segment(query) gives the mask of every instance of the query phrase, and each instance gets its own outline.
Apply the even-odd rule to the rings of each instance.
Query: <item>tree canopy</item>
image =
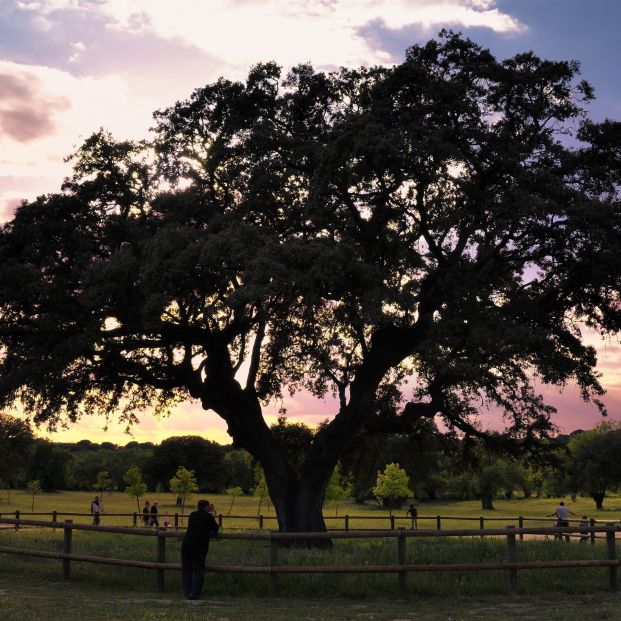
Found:
[[[133,422],[138,410],[153,405],[158,413],[180,399],[194,398],[223,418],[234,441],[261,463],[282,530],[322,529],[321,504],[332,471],[344,449],[386,400],[392,402],[402,426],[419,417],[441,416],[449,428],[480,435],[475,419],[481,402],[502,410],[507,423],[506,435],[528,443],[550,430],[552,411],[532,384],[578,384],[584,399],[601,405],[595,350],[582,339],[580,325],[608,333],[619,329],[621,123],[590,121],[582,108],[594,96],[588,83],[579,80],[578,62],[542,60],[530,51],[502,61],[469,39],[446,31],[438,39],[408,48],[404,62],[393,67],[367,67],[324,73],[302,64],[285,75],[273,62],[253,67],[244,83],[221,79],[193,92],[189,99],[157,112],[151,141],[116,141],[103,129],[89,138],[71,158],[75,171],[59,192],[22,205],[0,232],[0,406],[19,400],[35,421],[53,426],[96,412]],[[261,414],[265,402],[302,388],[319,397],[331,392],[338,396],[338,412],[314,437],[302,466],[294,468]]]
[[[0,470],[2,482],[13,486],[26,469],[26,463],[34,442],[34,437],[29,423],[13,416],[0,412]]]
[[[605,493],[618,488],[621,483],[621,462],[619,458],[621,451],[621,425],[617,422],[604,422],[593,429],[576,434],[570,441],[569,446],[571,457],[569,464],[570,478],[575,490],[583,492],[589,495],[594,499],[597,509],[602,510]]]

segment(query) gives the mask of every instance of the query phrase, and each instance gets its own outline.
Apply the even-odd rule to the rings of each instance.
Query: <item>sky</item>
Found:
[[[339,67],[399,63],[409,45],[424,42],[446,27],[461,32],[503,57],[531,49],[544,58],[580,60],[583,76],[594,86],[597,98],[588,108],[592,119],[621,118],[621,81],[619,77],[621,4],[618,0],[282,0],[0,0],[0,223],[9,220],[20,201],[58,190],[69,169],[64,160],[90,134],[103,126],[119,139],[147,137],[153,112],[188,97],[192,90],[222,77],[243,79],[253,64],[273,59],[285,68],[308,61],[317,69],[328,71]],[[180,405],[170,417],[159,421],[147,413],[133,430],[133,438],[123,434],[123,427],[97,419],[84,419],[76,426],[49,436],[56,441],[86,439],[124,443],[131,440],[158,442],[172,435],[199,434],[223,443],[229,442],[224,423],[212,412],[204,412],[197,403]],[[593,335],[586,335],[597,348],[610,418],[621,419],[621,348],[618,337],[604,341]],[[560,410],[555,420],[562,431],[591,427],[601,420],[595,408],[580,401],[576,387],[569,386],[562,392],[543,390],[545,397]],[[275,419],[278,405],[285,405],[289,419],[315,424],[335,411],[334,403],[300,395],[269,408],[269,420]],[[497,423],[491,414],[483,418],[491,425]]]

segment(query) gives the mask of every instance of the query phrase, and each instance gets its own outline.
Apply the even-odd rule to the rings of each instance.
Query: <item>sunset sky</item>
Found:
[[[621,18],[620,0],[90,0],[0,0],[0,222],[10,219],[16,205],[39,194],[58,190],[68,169],[63,160],[86,136],[103,126],[119,138],[139,138],[147,136],[152,112],[187,97],[193,89],[223,76],[242,80],[252,64],[272,59],[287,68],[300,62],[310,62],[318,69],[400,62],[408,45],[428,40],[445,26],[464,33],[502,57],[531,49],[544,58],[580,60],[584,77],[593,84],[598,99],[589,107],[593,119],[621,118],[621,39],[617,33]],[[203,412],[198,404],[180,406],[172,417],[159,421],[148,415],[133,432],[136,440],[157,442],[170,435],[199,434],[228,443],[225,426],[215,414]],[[618,337],[604,342],[591,334],[588,339],[598,347],[603,384],[608,390],[606,401],[612,418],[621,419],[621,349]],[[546,391],[549,401],[560,409],[556,420],[563,431],[594,426],[600,418],[595,408],[581,402],[571,385],[562,394]],[[84,419],[77,427],[51,436],[56,440],[130,441],[114,423],[105,434],[102,419]],[[334,403],[315,401],[303,395],[285,403],[290,418],[314,424],[334,412]]]

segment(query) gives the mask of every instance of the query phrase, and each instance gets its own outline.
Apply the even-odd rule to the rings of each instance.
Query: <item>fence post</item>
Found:
[[[53,522],[57,522],[57,512],[55,509],[52,513],[52,520]]]
[[[524,521],[523,516],[519,516],[518,519],[518,525],[521,530],[524,526]],[[523,541],[524,537],[524,534],[520,532],[519,537],[520,541]]]
[[[17,510],[15,512],[15,519],[18,520],[20,519],[20,512],[21,511]],[[15,526],[15,530],[19,530],[20,526],[19,527],[19,522],[16,522]]]
[[[485,527],[485,523],[484,518],[482,515],[479,519],[480,525],[480,530],[483,531]],[[483,532],[481,535],[481,538],[484,538]]]
[[[223,516],[221,512],[218,516],[218,524],[219,528],[222,528],[223,522]]]
[[[596,519],[592,518],[590,520],[591,533],[590,534],[590,541],[591,545],[595,545],[595,533],[594,531]]]
[[[65,520],[63,543],[63,554],[71,554],[72,550],[72,529],[70,526],[73,522],[73,520]],[[69,580],[71,572],[71,560],[67,558],[63,558],[62,563],[62,577],[63,581]]]
[[[394,530],[395,526],[395,520],[394,515],[390,515],[390,529],[393,530]]]
[[[179,515],[180,514],[176,513],[174,515],[174,526],[175,530],[178,530],[179,526]]]
[[[264,524],[263,515],[259,515],[259,529],[262,530]]]
[[[344,518],[344,525],[345,531],[349,531],[349,515],[345,515]]]
[[[437,515],[439,516],[436,516],[436,528],[437,530],[441,530],[441,516]]]
[[[270,532],[269,541],[269,565],[270,569],[269,584],[269,595],[274,596],[276,592],[277,582],[277,574],[272,572],[274,568],[278,563],[278,540],[273,537],[273,532]]]
[[[157,547],[156,558],[157,563],[166,563],[166,538],[163,534],[166,530],[158,528],[156,532]],[[165,591],[165,570],[159,567],[156,571],[156,590],[160,593]]]
[[[137,527],[137,514],[135,511],[133,514],[133,527]]]
[[[404,528],[400,526],[399,530],[399,534],[397,538],[397,561],[400,566],[404,566],[406,562],[406,540]],[[407,598],[407,572],[403,569],[398,572],[398,586],[399,596],[402,600]]]
[[[610,560],[616,560],[616,526],[609,523],[607,525],[608,529],[606,533],[607,553],[607,558]],[[609,591],[617,591],[617,564],[609,566]]]
[[[507,554],[506,558],[508,563],[513,563],[517,561],[517,554],[515,530],[515,525],[507,525],[507,532],[506,536],[507,546]],[[517,589],[517,570],[513,568],[507,569],[508,585],[508,592],[511,596]]]

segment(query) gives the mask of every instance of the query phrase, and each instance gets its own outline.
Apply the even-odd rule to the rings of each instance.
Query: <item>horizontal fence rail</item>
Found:
[[[332,531],[320,533],[282,533],[278,532],[218,533],[216,539],[263,541],[269,544],[268,564],[263,566],[223,565],[206,565],[207,571],[225,573],[266,574],[269,578],[269,594],[275,594],[278,574],[330,574],[395,573],[398,577],[398,591],[400,598],[407,595],[406,574],[420,572],[506,571],[508,592],[513,593],[517,588],[518,570],[599,567],[608,568],[608,588],[612,591],[618,590],[617,569],[621,562],[616,555],[616,536],[619,526],[608,522],[605,526],[590,525],[588,529],[576,527],[516,527],[508,524],[505,528],[489,528],[481,535],[480,529],[409,529]],[[156,529],[105,526],[75,523],[70,520],[56,523],[47,521],[0,517],[0,524],[63,529],[63,551],[46,551],[0,546],[0,554],[4,554],[61,560],[63,580],[70,579],[72,561],[156,570],[156,591],[165,591],[165,571],[180,571],[181,564],[166,562],[166,539],[183,537],[183,531],[160,528]],[[371,539],[375,538],[395,539],[397,543],[397,563],[388,565],[301,565],[282,565],[277,561],[280,542],[345,539]],[[505,537],[506,541],[506,559],[502,562],[447,564],[409,564],[406,557],[406,542],[408,538],[449,537],[473,537],[477,536]],[[606,538],[606,559],[566,560],[535,562],[520,562],[517,558],[516,538],[524,535],[565,537],[574,536],[594,538],[598,532]],[[155,562],[74,554],[72,550],[72,534],[74,530],[151,537],[157,541]]]
[[[389,528],[394,530],[404,526],[416,528],[423,524],[432,523],[435,530],[446,530],[446,522],[477,522],[480,530],[489,530],[489,523],[500,522],[507,524],[512,524],[521,529],[528,523],[556,521],[549,516],[479,516],[475,517],[455,516],[419,516],[415,518],[393,515],[385,516],[347,515],[339,516],[324,516],[324,520],[329,531],[352,530],[355,522],[388,522]],[[215,516],[220,527],[232,528],[226,523],[232,521],[248,521],[250,529],[257,528],[261,530],[270,527],[277,527],[277,517],[272,515],[227,515],[220,513]],[[0,512],[0,517],[11,515],[17,519],[38,516],[49,516],[54,523],[64,518],[83,517],[92,519],[92,514],[84,512],[53,511],[49,512],[25,512],[17,510],[13,512]],[[109,518],[131,518],[134,528],[141,524],[148,525],[152,518],[151,514],[133,513],[115,513],[101,513],[99,517],[100,521]],[[177,529],[184,528],[189,514],[174,513],[167,516],[170,521],[169,527]],[[617,519],[610,517],[604,520],[590,519],[589,526],[593,527],[598,524],[621,523],[621,518]],[[581,524],[581,519],[568,520],[569,524]],[[163,521],[165,514],[159,513],[157,517],[159,522]],[[364,530],[385,530],[381,526],[376,529],[365,528]],[[522,533],[519,539],[523,539]]]

